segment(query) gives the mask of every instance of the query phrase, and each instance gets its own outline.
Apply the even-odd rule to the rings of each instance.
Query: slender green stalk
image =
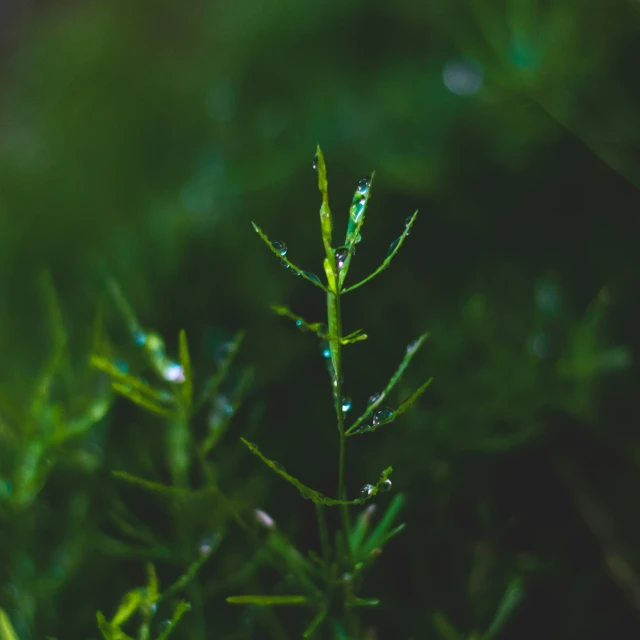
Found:
[[[343,407],[342,370],[342,327],[341,304],[337,269],[334,269],[335,283],[335,291],[328,292],[327,297],[328,327],[329,327],[332,371],[332,382],[335,408],[339,434],[338,498],[342,500],[345,496],[344,476],[346,452],[346,437]],[[347,506],[343,503],[340,507],[343,526],[346,540],[349,540],[350,528]],[[350,545],[346,545],[349,560],[351,556]]]

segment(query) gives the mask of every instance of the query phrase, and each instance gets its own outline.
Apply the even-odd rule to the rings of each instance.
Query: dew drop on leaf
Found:
[[[274,241],[271,243],[273,247],[281,256],[285,256],[286,255],[288,250],[286,245],[284,242],[280,241]]]
[[[208,534],[201,538],[198,548],[198,552],[201,557],[208,556],[212,551],[214,545],[215,539],[214,535]]]
[[[317,171],[318,167],[318,158],[317,154],[316,154],[313,159],[312,164],[312,168]]]
[[[370,484],[365,484],[362,488],[360,492],[361,497],[366,498],[364,497],[369,497],[373,492],[375,488],[374,487],[374,486]]]
[[[331,357],[331,352],[329,343],[325,341],[323,341],[320,346],[321,354],[322,352],[323,357],[327,359]]]
[[[303,274],[309,279],[316,283],[321,285],[321,281],[320,279],[315,273],[307,271],[303,271]]]
[[[393,411],[387,408],[383,408],[385,409],[380,409],[374,412],[373,419],[373,425],[378,425],[391,422],[393,419]]]
[[[387,478],[388,479],[383,480],[379,486],[380,491],[387,492],[391,491],[392,484],[391,480]]]
[[[390,245],[388,250],[387,257],[389,257],[396,249],[401,240],[401,238],[397,238],[397,239],[393,241]]]
[[[177,383],[181,383],[185,381],[184,371],[182,365],[172,361],[168,361],[164,367],[163,372],[163,376],[167,381]]]
[[[132,338],[134,345],[139,346],[144,346],[147,341],[147,336],[145,332],[137,330],[132,333]]]
[[[370,188],[370,178],[366,177],[361,179],[358,183],[357,187],[358,193],[362,195],[366,195],[368,192]]]
[[[381,393],[378,392],[371,395],[368,400],[368,406],[370,406],[377,402],[381,396]]]
[[[352,406],[352,402],[350,397],[346,396],[342,398],[342,411],[346,413],[350,410]]]
[[[349,250],[345,247],[335,250],[335,257],[336,265],[338,269],[342,269],[349,255]]]
[[[419,340],[417,339],[408,344],[406,350],[407,354],[411,354],[412,353],[417,349],[419,344]]]

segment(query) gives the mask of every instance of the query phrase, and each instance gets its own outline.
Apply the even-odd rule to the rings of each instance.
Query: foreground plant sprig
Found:
[[[351,203],[344,243],[338,246],[333,245],[334,227],[329,201],[326,164],[319,146],[313,163],[318,175],[318,186],[322,199],[320,210],[321,237],[325,255],[323,262],[324,283],[318,276],[295,265],[287,256],[288,251],[284,242],[272,240],[253,222],[254,229],[286,269],[326,292],[327,323],[309,322],[285,306],[275,304],[272,308],[277,314],[292,319],[298,328],[313,334],[325,342],[322,349],[330,376],[339,440],[337,495],[333,499],[307,486],[286,471],[282,465],[264,455],[256,444],[243,439],[244,444],[273,471],[296,488],[303,497],[316,503],[324,558],[315,557],[317,569],[314,577],[327,583],[319,592],[324,595],[319,600],[318,592],[276,596],[255,595],[230,597],[227,601],[238,604],[247,603],[264,606],[287,605],[308,605],[318,609],[303,636],[308,637],[333,613],[330,604],[336,600],[331,594],[337,590],[342,593],[343,615],[352,634],[357,626],[351,607],[377,606],[378,600],[358,597],[355,592],[359,582],[353,580],[378,553],[382,545],[402,529],[403,525],[392,527],[402,501],[400,497],[394,500],[371,536],[366,536],[372,512],[371,505],[353,523],[347,507],[360,504],[391,488],[391,466],[382,472],[377,483],[365,484],[357,498],[348,499],[345,485],[346,437],[371,431],[391,422],[413,405],[430,384],[429,379],[394,410],[382,405],[427,337],[426,333],[410,344],[400,365],[382,392],[373,396],[366,411],[348,428],[344,422],[352,401],[344,395],[342,349],[347,345],[367,338],[362,329],[343,335],[341,301],[342,295],[363,285],[386,269],[408,236],[414,224],[418,212],[406,219],[404,231],[390,246],[387,256],[376,270],[350,287],[345,284],[357,244],[361,242],[366,210],[369,201],[373,176],[360,180]],[[342,528],[336,535],[335,549],[331,549],[323,508],[337,505],[341,510]],[[373,420],[371,425],[364,424],[369,417]],[[341,624],[334,616],[334,624]]]

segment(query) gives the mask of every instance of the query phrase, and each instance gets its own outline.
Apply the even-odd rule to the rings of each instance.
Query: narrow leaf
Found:
[[[7,614],[4,609],[0,608],[0,640],[19,640],[19,639],[13,627]]]
[[[287,257],[282,255],[279,250],[275,248],[265,233],[254,223],[252,223],[255,230],[262,239],[267,245],[273,253],[295,273],[299,276],[310,282],[321,289],[326,292],[327,288],[322,284],[320,280],[314,277],[307,272],[300,269],[296,265],[289,261]]]
[[[225,356],[222,361],[216,374],[208,380],[201,395],[196,404],[195,411],[199,410],[202,406],[208,402],[217,395],[220,386],[227,376],[244,338],[245,333],[240,330],[227,345]]]
[[[418,213],[417,210],[409,220],[402,235],[395,241],[391,245],[388,255],[378,269],[368,276],[356,284],[342,290],[342,294],[356,289],[372,279],[388,267],[390,263],[404,242],[410,231]]]
[[[235,596],[227,597],[226,601],[233,604],[250,604],[262,606],[295,605],[303,605],[310,604],[311,601],[305,596],[298,595],[280,596],[245,595],[243,596]]]
[[[174,630],[177,624],[186,612],[190,611],[191,606],[188,602],[184,601],[180,601],[177,605],[169,624],[163,631],[158,638],[158,640],[165,640],[170,637]]]
[[[364,223],[366,210],[371,192],[371,187],[375,174],[374,172],[370,178],[364,178],[360,180],[352,201],[349,211],[349,219],[345,241],[345,248],[347,252],[340,271],[339,283],[341,288],[343,284],[348,272],[352,258],[355,253],[355,245],[361,241],[361,230]]]
[[[286,317],[294,321],[298,328],[303,331],[309,331],[316,334],[319,338],[326,339],[328,338],[327,333],[327,328],[325,324],[320,322],[316,323],[310,323],[305,320],[302,317],[295,314],[287,307],[283,305],[272,305],[272,309],[277,315]]]
[[[380,602],[379,599],[371,598],[353,598],[347,602],[347,606],[356,607],[374,607],[378,606]]]
[[[179,336],[179,355],[180,363],[183,372],[184,380],[180,386],[179,396],[187,412],[190,410],[193,392],[193,384],[189,351],[186,333],[184,330],[181,330]]]
[[[363,545],[363,550],[365,554],[369,554],[373,549],[382,547],[385,542],[390,536],[389,531],[404,503],[404,498],[402,494],[398,493],[394,497],[382,518]]]
[[[98,611],[96,615],[97,619],[98,627],[102,634],[105,640],[135,640],[129,636],[118,628],[108,622],[102,613]]]
[[[322,201],[320,210],[321,228],[323,243],[327,259],[333,260],[332,239],[332,216],[328,199],[328,185],[325,160],[322,151],[317,145],[316,158],[315,162],[318,175],[318,187],[322,197]]]
[[[411,361],[429,335],[429,332],[423,334],[409,345],[402,361],[384,389],[379,395],[377,399],[367,409],[346,431],[346,435],[352,435],[386,398],[398,382]],[[394,413],[397,415],[397,411]]]
[[[136,377],[123,372],[108,359],[94,354],[91,357],[91,365],[95,368],[102,371],[110,376],[114,382],[138,392],[156,403],[161,404],[167,401],[168,397],[164,391],[157,390],[144,381]]]
[[[119,394],[125,397],[139,406],[159,416],[167,418],[172,418],[176,417],[174,413],[168,409],[158,404],[141,393],[131,388],[128,385],[112,382],[112,389]]]
[[[147,589],[146,594],[148,603],[151,604],[155,603],[159,596],[159,584],[157,574],[154,565],[151,563],[147,563]]]
[[[392,471],[390,466],[382,472],[379,480],[376,485],[367,485],[369,489],[366,493],[359,498],[352,500],[339,500],[325,496],[319,492],[308,487],[292,476],[278,463],[268,458],[262,454],[257,445],[241,438],[242,442],[246,445],[253,454],[257,456],[268,466],[275,472],[297,488],[300,493],[304,498],[312,500],[314,503],[329,506],[344,504],[360,504],[371,498],[377,494],[381,485],[383,485]]]
[[[489,628],[483,637],[483,640],[490,640],[496,637],[507,621],[513,613],[515,609],[522,601],[524,597],[524,593],[523,582],[521,578],[516,578],[511,580],[499,605],[494,618]]]
[[[193,492],[138,477],[123,471],[112,471],[111,474],[115,477],[148,490],[158,493],[173,497],[177,497],[184,498],[192,496],[195,492]]]
[[[311,621],[307,628],[304,630],[303,636],[305,639],[311,637],[312,635],[327,616],[327,609],[322,609]]]
[[[144,598],[142,590],[138,589],[134,589],[126,593],[121,602],[114,616],[110,622],[111,626],[119,627],[129,619],[144,602]]]
[[[419,398],[430,385],[433,379],[434,378],[430,378],[422,385],[406,400],[394,411],[394,416],[398,416],[402,414],[408,410]]]

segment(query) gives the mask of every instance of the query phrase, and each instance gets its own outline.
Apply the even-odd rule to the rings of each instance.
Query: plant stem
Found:
[[[333,369],[332,382],[335,406],[340,440],[339,449],[338,494],[338,498],[342,500],[345,496],[344,476],[346,451],[346,442],[343,406],[342,371],[342,327],[341,304],[339,286],[339,275],[336,268],[335,273],[336,291],[327,293],[328,321],[330,339],[331,361]],[[340,508],[346,543],[348,558],[351,559],[351,550],[349,542],[350,536],[350,529],[347,505],[341,505]]]

